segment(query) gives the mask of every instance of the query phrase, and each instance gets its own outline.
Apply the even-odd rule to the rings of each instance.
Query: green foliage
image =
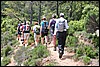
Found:
[[[88,63],[87,57],[94,58],[96,58],[99,54],[99,38],[95,36],[90,35],[92,34],[87,34],[86,31],[92,33],[94,33],[96,29],[96,27],[99,27],[99,2],[97,1],[58,1],[58,5],[57,6],[57,1],[41,1],[41,9],[40,20],[44,14],[45,15],[47,19],[48,22],[52,15],[52,14],[56,13],[57,15],[57,10],[59,15],[61,11],[62,12],[66,15],[64,16],[68,21],[69,28],[68,31],[68,35],[70,36],[67,36],[66,45],[64,46],[68,46],[70,50],[75,50],[76,54],[75,57],[79,59],[78,57],[83,56],[81,55],[86,55],[85,62]],[[9,1],[2,1],[1,4],[1,48],[4,48],[4,46],[9,45],[14,46],[12,45],[17,45],[19,44],[17,40],[16,42],[16,38],[15,36],[17,27],[19,20],[17,20],[18,18],[23,21],[25,19],[29,21],[30,21],[30,15],[32,15],[33,16],[32,21],[37,21],[39,20],[38,16],[40,11],[39,8],[40,2],[38,1],[13,1],[15,2]],[[32,50],[30,51],[29,49],[31,48],[25,48],[23,47],[19,50],[18,51],[15,57],[16,61],[20,63],[19,64],[23,63],[21,62],[28,58],[28,61],[26,62],[26,66],[36,66],[37,60],[35,59],[40,58],[42,58],[47,56],[48,55],[48,51],[46,50],[44,46],[40,46],[40,45],[38,46]],[[86,46],[79,45],[77,42],[77,37],[76,37],[72,35],[77,35],[77,36],[81,33],[75,33],[78,31],[83,31],[85,32],[80,32],[84,34],[86,38],[91,39],[92,39],[94,47]],[[7,47],[2,51],[1,56],[5,55],[6,57],[9,52],[11,50],[10,47]],[[30,43],[34,42],[34,36],[32,32],[30,32],[31,34],[29,39],[28,44],[32,44]],[[31,12],[30,6],[32,6],[32,10]],[[52,66],[52,64],[49,65]],[[57,9],[58,6],[58,11]],[[32,23],[31,26],[33,25]],[[57,40],[56,43],[58,42]],[[5,63],[4,64],[5,66]]]
[[[92,38],[92,39],[94,46],[95,47],[99,47],[99,37],[95,36]]]
[[[81,21],[70,21],[69,24],[68,34],[72,34],[77,31],[81,31],[85,30],[84,23],[85,25],[84,20],[79,20]]]
[[[49,53],[45,46],[41,45],[38,46],[33,50],[34,58],[39,58],[46,57],[50,54]]]
[[[77,53],[79,57],[83,55],[84,55],[84,49],[82,45],[78,47],[77,46],[76,53],[76,55]]]
[[[86,63],[86,65],[90,63],[91,59],[90,61],[90,57],[86,56],[83,56],[83,61],[85,65]]]
[[[6,57],[4,57],[1,63],[1,66],[6,66],[9,62],[10,64],[10,57],[8,56]]]
[[[93,5],[88,4],[87,6],[86,4],[82,12],[83,13],[82,18],[83,19],[85,20],[86,25],[85,26],[87,30],[87,32],[94,33],[96,29],[97,26],[98,28],[99,24],[99,8]]]
[[[37,47],[33,49],[29,49],[32,47],[26,47],[28,48],[22,47],[17,51],[15,57],[14,55],[14,59],[16,60],[16,63],[17,61],[19,66],[23,61],[24,63],[24,65],[29,66],[35,66],[37,61],[39,61],[36,59],[47,57],[49,55],[49,51],[47,50],[45,46],[41,45],[37,46]],[[25,61],[24,62],[24,60],[25,60]]]
[[[84,46],[85,51],[84,52],[88,57],[92,58],[96,58],[97,55],[98,57],[98,53],[97,53],[95,49],[94,51],[94,48],[90,46]]]
[[[9,52],[13,50],[12,49],[10,45],[7,45],[6,47],[2,49],[2,53],[1,53],[3,57],[8,56]]]
[[[67,37],[65,46],[72,47],[76,47],[77,46],[78,38],[77,37],[68,35]]]

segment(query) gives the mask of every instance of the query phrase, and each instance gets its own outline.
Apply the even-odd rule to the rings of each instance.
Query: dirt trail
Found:
[[[51,59],[55,61],[57,63],[56,66],[85,66],[84,63],[83,63],[80,61],[75,62],[72,58],[72,56],[76,53],[68,53],[66,50],[64,53],[61,60],[60,58],[59,60],[58,47],[56,51],[53,50],[53,45],[51,44],[47,46],[47,48],[50,52],[49,60],[51,60]],[[13,56],[12,54],[11,63],[10,63],[6,66],[16,66],[16,64],[13,58],[14,54]],[[89,66],[96,66],[94,64],[90,65],[92,64],[88,65]],[[15,52],[19,49],[17,48],[13,51]],[[22,46],[21,41],[19,47]],[[67,49],[66,47],[65,50]]]
[[[53,51],[53,45],[51,44],[47,46],[49,47],[47,48],[50,52],[51,53],[50,57],[55,60],[56,63],[57,61],[57,65],[55,66],[84,66],[84,63],[80,62],[81,61],[76,62],[72,59],[70,58],[76,53],[67,53],[69,52],[65,51],[61,59],[59,59],[58,49],[58,47],[56,51]],[[65,47],[65,49],[66,49],[66,48]]]

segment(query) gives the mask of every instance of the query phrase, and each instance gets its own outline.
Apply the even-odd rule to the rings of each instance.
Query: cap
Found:
[[[46,20],[46,18],[47,17],[43,16],[42,20]]]
[[[60,16],[64,16],[64,13],[60,13]]]

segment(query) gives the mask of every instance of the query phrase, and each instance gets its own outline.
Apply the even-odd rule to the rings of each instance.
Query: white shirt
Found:
[[[55,26],[54,36],[55,35],[56,35],[57,30],[58,32],[57,26],[59,22],[59,20],[62,21],[66,20],[65,21],[65,27],[64,31],[68,31],[67,30],[69,27],[67,21],[67,20],[62,17],[58,18],[60,19],[57,19]]]
[[[99,38],[99,29],[96,30],[96,34]]]

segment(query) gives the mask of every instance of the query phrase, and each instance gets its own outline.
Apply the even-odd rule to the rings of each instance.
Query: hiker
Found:
[[[49,24],[50,31],[51,37],[51,44],[55,45],[54,46],[54,51],[56,51],[56,37],[53,36],[55,28],[55,24],[57,20],[56,18],[56,14],[53,14],[52,17],[52,19],[50,19]]]
[[[25,46],[25,44],[27,44],[30,34],[31,27],[30,26],[28,21],[24,23],[26,24],[23,25],[23,29],[24,41],[23,45]]]
[[[24,22],[23,24],[22,22],[20,27],[21,35],[21,40],[23,43],[24,40],[23,29]]]
[[[47,47],[47,44],[48,44],[48,32],[49,30],[48,30],[48,25],[50,24],[46,21],[46,17],[43,17],[41,23],[40,24],[41,27],[40,28],[41,43],[44,44],[44,42],[45,42],[46,46]],[[45,41],[44,41],[45,40]]]
[[[55,26],[54,36],[57,37],[58,45],[58,47],[59,51],[58,49],[59,54],[59,58],[62,58],[62,56],[64,53],[64,48],[67,34],[67,30],[69,26],[68,27],[67,21],[68,20],[64,19],[64,13],[60,13],[60,18],[58,18],[56,23]]]
[[[21,30],[20,32],[21,23],[19,21],[17,29],[18,34],[17,38],[18,36],[18,41],[21,37]]]
[[[39,26],[38,22],[34,22],[33,30],[35,43],[35,46],[37,46],[39,42],[40,34],[40,24]]]

